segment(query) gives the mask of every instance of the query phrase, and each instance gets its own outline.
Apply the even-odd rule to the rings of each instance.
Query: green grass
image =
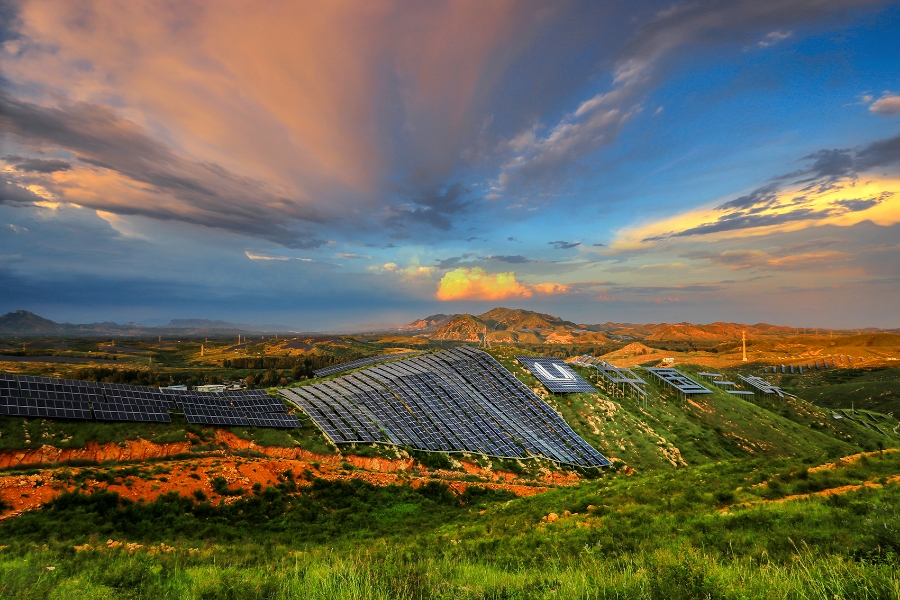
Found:
[[[693,397],[691,403],[679,398],[646,372],[638,370],[639,374],[647,381],[648,398],[644,401],[629,397],[611,396],[598,387],[599,394],[544,395],[547,402],[557,409],[576,432],[609,457],[618,459],[637,469],[668,469],[742,457],[815,456],[821,459],[894,446],[900,443],[900,435],[883,436],[852,421],[832,419],[831,412],[803,399],[773,399],[758,395],[747,401],[718,389],[709,394]],[[531,389],[543,390],[541,384],[513,358],[522,350],[512,347],[498,347],[488,351]],[[900,386],[900,371],[880,375],[886,385]],[[678,369],[695,378],[698,368],[689,364],[679,364]],[[595,371],[572,365],[587,380],[595,376]],[[828,371],[828,377],[837,377],[840,370]],[[891,429],[897,424],[894,419],[889,426],[881,425],[882,429]],[[820,379],[811,382],[821,385],[827,382]],[[797,391],[805,395],[809,390]]]
[[[38,449],[45,444],[61,448],[85,448],[90,441],[98,444],[123,443],[129,440],[145,439],[159,444],[191,441],[196,444],[208,443],[215,439],[215,430],[188,424],[183,416],[173,415],[172,422],[167,424],[148,423],[50,420],[37,418],[28,419],[19,417],[0,416],[0,450]],[[335,450],[313,424],[309,420],[301,421],[301,427],[293,429],[280,429],[256,427],[239,427],[221,428],[243,439],[256,442],[259,446],[282,447],[297,447],[321,454],[333,454]]]
[[[786,489],[877,480],[900,471],[899,453],[883,453],[835,470],[810,473],[802,459],[741,459],[675,471],[605,478],[527,498],[513,499],[488,495],[457,498],[440,485],[417,490],[403,486],[376,488],[363,483],[319,482],[295,492],[288,477],[277,487],[243,495],[234,504],[218,506],[171,496],[146,504],[127,503],[108,493],[63,496],[46,509],[0,524],[0,536],[9,547],[0,552],[0,596],[22,598],[84,597],[267,598],[891,598],[900,595],[900,487],[896,483],[835,496],[777,503],[765,501],[768,488],[757,483],[779,481]],[[140,549],[106,548],[107,539],[143,544]],[[722,498],[730,494],[735,502],[750,502],[722,510]],[[551,512],[563,517],[550,524],[543,518]],[[75,551],[74,545],[89,544],[94,550]]]

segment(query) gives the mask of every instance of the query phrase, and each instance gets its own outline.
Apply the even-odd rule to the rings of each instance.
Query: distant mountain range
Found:
[[[0,336],[47,337],[94,337],[100,335],[115,335],[127,337],[135,337],[151,335],[178,335],[186,337],[208,335],[225,335],[251,333],[294,333],[289,327],[275,325],[252,325],[205,319],[174,319],[166,326],[149,326],[132,323],[119,324],[114,322],[102,322],[87,324],[57,323],[26,310],[19,310],[0,316]]]
[[[722,342],[740,340],[743,331],[750,338],[755,338],[822,333],[830,330],[824,329],[795,328],[758,323],[753,325],[719,322],[704,325],[688,323],[633,324],[608,322],[599,324],[577,324],[552,315],[521,309],[498,308],[478,315],[466,314],[438,314],[414,321],[400,328],[400,331],[412,333],[435,340],[446,340],[480,342],[486,336],[488,341],[520,343],[598,343],[606,341],[695,341]],[[887,331],[869,328],[858,331],[868,333]]]

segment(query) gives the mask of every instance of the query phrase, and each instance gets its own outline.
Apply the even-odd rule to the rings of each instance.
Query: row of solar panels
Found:
[[[660,368],[648,367],[647,370],[668,386],[685,395],[704,394],[713,393],[709,389],[673,368]]]
[[[543,456],[560,463],[584,466],[608,466],[609,461],[577,435],[556,412],[489,355],[476,349],[463,347],[389,363],[326,382],[279,391],[284,397],[301,408],[334,443],[377,442],[404,445],[423,450],[448,452],[461,451],[508,458]]]
[[[551,393],[575,393],[580,392],[593,393],[597,392],[592,385],[573,370],[561,359],[548,357],[523,356],[514,357],[539,380]]]
[[[206,425],[248,425],[266,427],[300,427],[296,416],[285,414],[287,407],[279,400],[271,397],[262,390],[203,393],[165,388],[156,388],[28,376],[17,376],[0,373],[0,414],[18,416],[115,421],[152,422],[169,423],[172,419],[167,411],[182,408],[188,423]]]
[[[314,370],[313,372],[316,377],[323,377],[352,370],[381,362],[389,361],[418,353],[417,351],[408,351],[399,353],[382,355],[367,357]]]
[[[580,366],[594,368],[603,376],[603,381],[607,382],[607,389],[610,384],[623,393],[627,390],[640,396],[644,397],[648,394],[644,388],[646,382],[630,369],[617,367],[614,366],[605,360],[588,355],[584,355],[575,358],[572,362]]]

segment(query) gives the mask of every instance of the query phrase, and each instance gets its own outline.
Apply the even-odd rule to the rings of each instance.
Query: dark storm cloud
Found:
[[[278,195],[263,182],[236,175],[216,164],[185,159],[175,154],[170,148],[148,136],[140,127],[119,117],[106,107],[86,103],[62,104],[57,107],[46,107],[15,99],[4,91],[0,91],[0,124],[7,131],[19,137],[23,143],[33,145],[55,145],[76,154],[82,162],[117,172],[128,179],[148,185],[156,193],[177,199],[180,203],[173,205],[168,203],[98,204],[90,207],[121,214],[142,215],[160,219],[174,219],[260,237],[293,248],[309,248],[321,246],[326,241],[303,233],[303,223],[323,223],[326,219],[295,200]],[[48,162],[36,163],[30,158],[24,162],[38,173],[41,166],[52,167]]]
[[[559,250],[562,249],[571,249],[582,244],[579,242],[569,242],[560,240],[558,241],[553,241],[547,243],[555,247],[553,248]]]
[[[13,164],[14,168],[18,171],[40,173],[44,174],[68,170],[72,168],[71,164],[66,161],[58,159],[49,159],[29,158],[23,159],[20,157],[15,157],[20,161]],[[14,158],[12,157],[5,157],[8,159]]]

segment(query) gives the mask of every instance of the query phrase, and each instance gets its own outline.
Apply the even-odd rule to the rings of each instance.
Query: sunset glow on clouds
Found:
[[[553,283],[529,284],[516,281],[515,272],[508,272],[489,274],[479,267],[468,269],[463,266],[445,274],[438,284],[437,298],[444,301],[457,300],[475,300],[494,301],[519,298],[528,298],[537,293],[547,295],[564,293],[568,291],[568,286]]]
[[[280,322],[307,329],[395,324],[431,313],[467,310],[502,301],[586,322],[737,319],[860,325],[899,319],[892,300],[900,294],[900,64],[900,4],[873,0],[761,0],[621,3],[511,1],[252,2],[236,0],[161,3],[150,0],[0,0],[0,255],[21,257],[0,264],[2,310],[29,309],[62,320],[146,320],[196,316],[248,322]]]
[[[829,182],[823,189],[794,189],[765,191],[743,201],[731,201],[712,207],[698,209],[660,221],[622,230],[613,245],[614,249],[625,249],[690,237],[702,236],[712,241],[801,230],[813,226],[832,225],[845,227],[868,221],[883,226],[890,226],[900,223],[900,179],[866,178],[862,182],[847,178]]]

